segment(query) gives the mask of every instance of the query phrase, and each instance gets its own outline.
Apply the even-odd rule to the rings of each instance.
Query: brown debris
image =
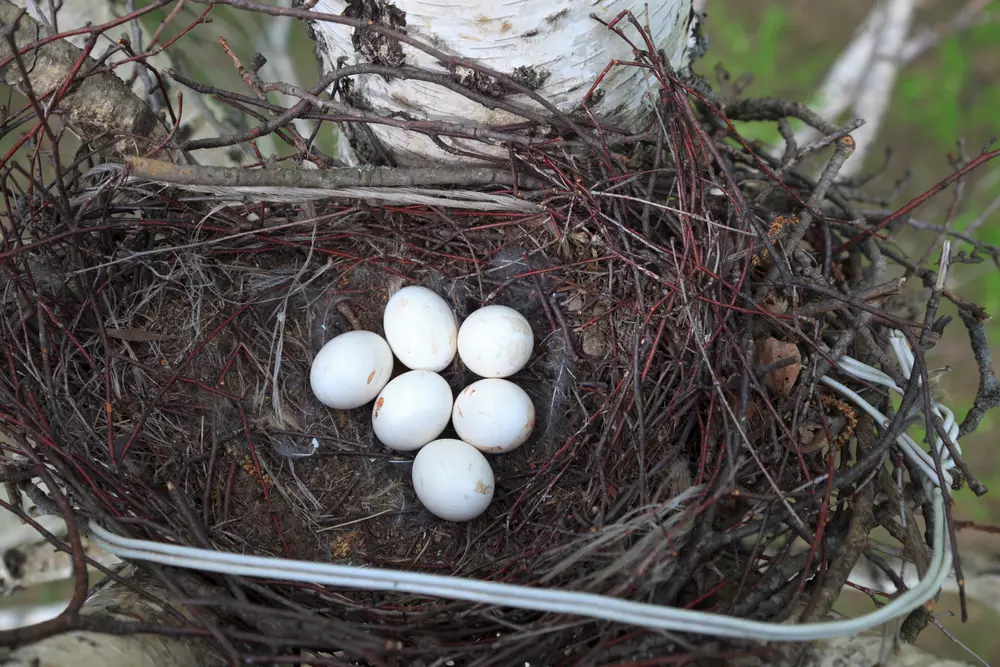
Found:
[[[795,359],[792,363],[772,371],[765,376],[764,381],[768,389],[778,395],[786,397],[790,395],[801,370],[801,357],[797,344],[779,341],[772,337],[757,342],[757,366],[767,366],[786,359]]]

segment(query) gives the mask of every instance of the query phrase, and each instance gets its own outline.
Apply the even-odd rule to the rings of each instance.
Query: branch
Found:
[[[868,542],[869,536],[876,523],[874,515],[874,489],[872,483],[865,483],[853,496],[854,510],[851,515],[848,531],[841,548],[837,550],[835,558],[821,579],[821,586],[817,594],[803,615],[802,622],[818,621],[827,616],[843,589]],[[865,414],[860,419],[856,429],[859,455],[872,451],[877,444],[873,421],[869,415]]]
[[[127,160],[132,175],[144,180],[181,185],[244,187],[284,187],[334,189],[348,187],[404,187],[460,185],[464,186],[511,185],[514,180],[510,170],[468,167],[376,168],[343,168],[324,170],[297,170],[275,169],[253,170],[229,167],[182,165],[138,157]],[[523,177],[518,180],[521,187],[537,189],[542,186],[536,179]]]
[[[849,177],[859,172],[866,156],[872,149],[884,120],[902,63],[898,56],[909,35],[917,5],[917,0],[888,0],[885,4],[885,15],[868,68],[860,84],[853,110],[853,115],[864,119],[866,123],[855,132],[854,137],[858,147],[856,154],[846,163],[841,177]]]
[[[973,352],[979,371],[979,386],[972,406],[960,427],[960,438],[975,431],[988,411],[1000,405],[1000,385],[996,377],[987,334],[984,325],[970,314],[960,309],[959,314],[968,331]]]
[[[10,547],[4,554],[4,561],[0,563],[0,592],[7,594],[17,590],[30,588],[68,579],[73,576],[73,570],[71,554],[57,548],[47,541],[34,541],[36,542]],[[85,538],[82,540],[84,553],[88,557],[108,567],[117,564],[121,561]]]
[[[39,101],[49,102],[53,97],[57,98],[71,130],[84,141],[90,141],[104,135],[124,138],[115,144],[114,149],[122,153],[138,152],[137,140],[146,139],[154,143],[162,141],[167,137],[166,129],[160,125],[152,109],[129,89],[128,85],[109,70],[97,71],[82,78],[79,73],[92,71],[98,63],[64,39],[50,39],[54,34],[7,0],[0,0],[0,27],[12,32],[19,51],[13,54],[8,41],[0,40],[0,76],[4,82],[26,95],[33,93]],[[27,80],[21,76],[21,69],[14,64],[15,59],[21,59],[28,74]]]

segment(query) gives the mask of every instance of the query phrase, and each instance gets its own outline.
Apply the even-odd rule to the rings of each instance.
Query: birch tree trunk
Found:
[[[72,631],[54,635],[40,641],[20,647],[5,657],[0,654],[0,667],[207,667],[220,664],[220,658],[208,650],[202,642],[188,638],[151,634],[129,634],[119,635],[85,631]],[[177,613],[184,614],[181,610],[162,607],[125,586],[112,584],[101,589],[88,600],[80,612],[83,616],[115,622],[130,622],[139,619],[150,625],[176,625]],[[150,575],[135,574],[131,578],[131,582],[149,595],[170,600],[171,594],[160,586]]]
[[[880,635],[867,634],[821,642],[806,646],[799,644],[782,644],[777,646],[776,650],[759,656],[751,654],[732,660],[733,667],[945,667],[972,667],[975,663],[941,658],[915,645],[902,643],[894,645],[890,638],[884,640]]]
[[[632,46],[590,15],[609,22],[628,9],[639,22],[648,26],[653,41],[675,70],[685,70],[697,45],[695,37],[698,19],[690,0],[659,0],[646,4],[640,0],[509,0],[500,4],[486,0],[318,0],[313,11],[365,18],[399,30],[452,56],[464,58],[507,75],[550,101],[563,113],[579,111],[588,92],[608,64],[615,60],[632,61]],[[505,111],[492,109],[434,83],[372,74],[352,76],[348,103],[383,115],[402,114],[413,120],[452,122],[481,127],[520,123],[525,120]],[[442,73],[449,72],[434,56],[388,37],[342,25],[319,22],[312,25],[323,70],[337,69],[339,60],[348,64],[408,65]],[[597,119],[635,131],[651,119],[652,105],[644,93],[653,91],[655,83],[644,69],[617,65],[606,74],[587,106]],[[378,144],[396,164],[405,165],[436,161],[452,162],[466,160],[440,148],[429,136],[375,123],[369,126]],[[484,147],[481,142],[447,138],[456,148],[496,156],[507,155],[505,146]],[[487,95],[504,95],[470,71],[455,72]],[[617,26],[639,46],[645,45],[638,31],[625,20]],[[508,99],[541,111],[540,107],[519,94]],[[355,150],[363,150],[352,135]],[[358,154],[363,162],[372,156]]]

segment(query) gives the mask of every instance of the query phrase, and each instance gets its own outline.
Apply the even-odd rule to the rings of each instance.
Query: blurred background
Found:
[[[955,160],[979,154],[990,140],[1000,135],[1000,0],[838,0],[706,0],[708,53],[694,68],[716,86],[741,88],[745,97],[777,96],[836,111],[840,97],[821,94],[835,64],[854,79],[855,96],[845,96],[837,120],[844,122],[862,111],[871,122],[855,135],[866,155],[849,167],[856,176],[874,175],[867,188],[876,193],[898,193],[892,205],[899,206],[953,172]],[[233,63],[220,44],[220,36],[245,64],[259,50],[270,61],[261,74],[281,72],[283,80],[309,87],[319,74],[305,27],[293,21],[235,12],[226,7],[215,7],[210,23],[195,24],[168,61],[156,59],[157,66],[171,66],[194,80],[233,90],[246,89]],[[943,657],[974,661],[970,650],[988,664],[1000,664],[1000,643],[994,639],[1000,624],[1000,533],[966,529],[958,534],[964,561],[970,570],[967,583],[979,594],[969,601],[970,622],[961,624],[957,595],[947,591],[936,606],[938,627],[928,627],[917,643]],[[942,225],[954,205],[951,230],[968,231],[984,242],[1000,246],[1000,161],[974,171],[963,183],[957,205],[954,187],[915,211],[915,217],[928,225]],[[1000,450],[994,414],[962,446],[970,465],[992,492],[981,499],[964,490],[955,495],[955,518],[992,526],[1000,525]],[[935,366],[951,368],[936,385],[942,400],[963,416],[975,393],[977,373],[968,352],[967,333],[956,318],[928,360]],[[49,574],[32,579],[39,583],[0,598],[0,628],[57,613],[70,588],[57,558],[46,565]],[[983,305],[992,316],[1000,312],[1000,270],[995,257],[977,265],[957,264],[950,275],[950,288]],[[198,118],[192,132],[214,135],[243,127],[244,119],[213,105],[210,99],[184,91],[185,116]],[[25,528],[0,512],[0,549],[8,583],[22,570],[20,552],[10,551]],[[146,2],[121,1],[109,10],[96,0],[66,0],[66,11],[98,24]],[[859,45],[866,34],[892,65],[844,57],[850,44]],[[744,123],[737,127],[747,138],[771,144],[781,139],[772,123]],[[196,22],[205,7],[186,5],[161,39],[161,44]],[[839,603],[839,610],[849,616],[871,610],[873,601],[864,593],[846,591]],[[896,241],[910,248],[927,249],[936,243],[937,231],[910,231]],[[136,43],[149,36],[166,14],[165,10],[145,16],[142,32],[119,27]],[[249,145],[222,158],[246,164],[258,161]],[[7,109],[19,109],[24,100],[1,85],[0,96]],[[325,132],[317,140],[327,154],[337,154],[337,137]],[[287,147],[259,141],[263,154],[289,154]],[[992,319],[990,329],[995,354],[1000,353],[1000,323]],[[5,154],[20,136],[15,130],[0,139],[0,148]],[[958,241],[955,250],[970,250]]]

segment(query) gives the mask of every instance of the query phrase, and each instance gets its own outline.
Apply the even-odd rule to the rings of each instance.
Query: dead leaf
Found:
[[[792,343],[782,342],[772,337],[757,342],[757,366],[766,366],[785,359],[792,358],[796,361],[765,375],[764,381],[769,390],[781,396],[789,396],[801,370],[801,357],[798,347]]]
[[[570,313],[576,313],[583,309],[585,302],[583,296],[579,293],[574,293],[564,301],[563,306],[564,311]]]
[[[848,421],[841,414],[828,419],[825,430],[821,423],[809,420],[802,423],[799,428],[799,444],[803,453],[812,453],[828,446],[827,432],[836,440]]]
[[[764,300],[763,309],[769,312],[777,314],[784,314],[788,312],[788,301],[783,298],[775,297],[774,295],[770,295]]]

